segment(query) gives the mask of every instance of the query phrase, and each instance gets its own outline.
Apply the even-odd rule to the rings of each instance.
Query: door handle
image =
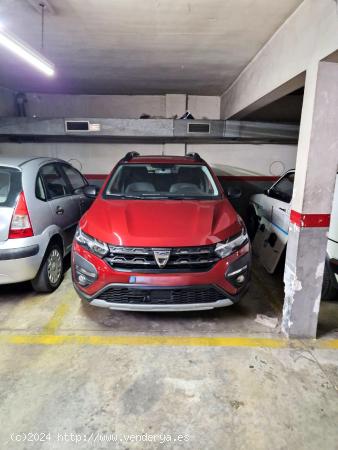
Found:
[[[281,207],[279,207],[280,210],[284,212],[286,212],[286,209]]]
[[[64,210],[61,206],[57,206],[56,210],[56,214],[61,215],[63,215],[64,214]]]

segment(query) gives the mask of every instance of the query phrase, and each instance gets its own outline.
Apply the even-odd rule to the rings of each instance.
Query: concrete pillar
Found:
[[[329,226],[338,161],[338,64],[330,62],[319,62],[310,66],[307,71],[296,166],[296,172],[291,212],[284,278],[285,286],[285,296],[283,314],[282,330],[289,337],[302,337],[315,338],[317,326],[327,242],[327,233]]]

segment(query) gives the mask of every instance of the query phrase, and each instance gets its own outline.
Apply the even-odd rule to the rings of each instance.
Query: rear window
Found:
[[[0,167],[0,207],[14,207],[18,194],[22,191],[21,180],[21,174],[20,170],[14,168],[4,167]]]

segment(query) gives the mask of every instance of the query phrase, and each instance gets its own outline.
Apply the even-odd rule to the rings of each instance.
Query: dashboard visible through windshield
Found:
[[[220,196],[217,186],[207,166],[201,165],[163,164],[121,164],[113,174],[108,182],[104,192],[103,197],[107,199],[120,198],[143,199],[214,199]]]

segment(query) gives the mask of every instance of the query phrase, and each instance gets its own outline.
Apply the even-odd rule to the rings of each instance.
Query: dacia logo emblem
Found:
[[[153,250],[155,260],[159,268],[162,268],[166,266],[170,257],[170,250]]]

